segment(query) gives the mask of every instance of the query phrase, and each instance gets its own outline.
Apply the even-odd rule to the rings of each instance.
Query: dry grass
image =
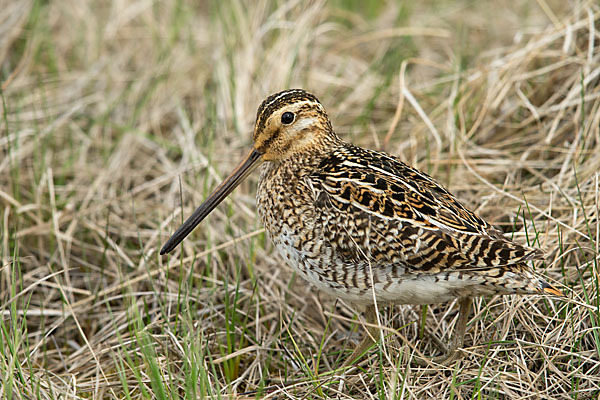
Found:
[[[191,1],[36,2],[5,2],[0,8],[0,77],[2,85],[0,136],[0,398],[257,398],[596,398],[600,392],[599,190],[600,150],[600,8],[595,1],[422,2],[417,5],[371,2],[228,1],[197,4]],[[325,105],[339,134],[355,143],[392,152],[436,177],[481,215],[517,238],[547,251],[547,264],[535,266],[571,295],[568,303],[544,298],[503,297],[477,299],[467,332],[465,358],[452,365],[420,367],[412,361],[421,355],[436,355],[434,340],[422,331],[422,313],[426,313],[424,330],[446,342],[456,320],[456,305],[400,306],[381,311],[388,339],[354,370],[339,369],[362,331],[351,308],[307,286],[276,256],[257,219],[253,201],[256,176],[236,191],[170,258],[157,256],[161,244],[248,148],[256,107],[267,94],[288,87],[303,87],[315,93]]]

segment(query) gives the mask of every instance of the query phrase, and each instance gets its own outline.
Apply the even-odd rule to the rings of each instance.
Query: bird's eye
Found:
[[[281,118],[281,122],[284,124],[291,124],[294,120],[295,115],[291,112],[286,112],[282,114]]]

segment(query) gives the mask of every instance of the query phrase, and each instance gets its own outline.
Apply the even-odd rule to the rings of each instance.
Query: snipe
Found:
[[[389,154],[361,148],[341,140],[335,133],[324,108],[315,96],[303,90],[291,89],[271,95],[259,106],[253,136],[254,145],[246,157],[166,243],[160,253],[170,253],[258,164],[263,164],[257,195],[259,215],[277,250],[302,277],[329,294],[351,302],[368,305],[367,319],[374,320],[374,298],[378,303],[429,304],[460,298],[460,314],[448,358],[462,343],[470,310],[471,296],[503,294],[546,294],[562,296],[561,292],[544,281],[527,266],[526,261],[542,258],[542,251],[515,243],[460,203],[454,196],[430,177]],[[372,329],[348,360],[353,361],[371,343]]]

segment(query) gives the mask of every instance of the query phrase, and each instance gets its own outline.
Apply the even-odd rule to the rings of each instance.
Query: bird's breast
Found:
[[[338,285],[333,278],[332,268],[336,263],[333,250],[331,246],[324,237],[315,206],[315,195],[309,181],[300,174],[289,172],[283,167],[271,163],[264,166],[259,181],[257,192],[257,207],[260,218],[268,234],[282,258],[305,279],[325,291],[335,290]]]

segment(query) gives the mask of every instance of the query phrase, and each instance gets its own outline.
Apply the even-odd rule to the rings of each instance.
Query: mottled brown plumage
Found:
[[[478,295],[507,294],[563,294],[534,273],[525,262],[542,258],[542,251],[510,241],[499,231],[464,206],[450,193],[430,177],[389,154],[364,149],[342,141],[334,132],[325,110],[315,96],[303,90],[293,89],[271,95],[259,106],[254,133],[254,146],[247,157],[167,243],[160,254],[170,251],[260,162],[264,162],[259,181],[257,196],[259,215],[278,251],[301,276],[325,292],[354,303],[372,304],[374,299],[382,303],[429,304]]]

